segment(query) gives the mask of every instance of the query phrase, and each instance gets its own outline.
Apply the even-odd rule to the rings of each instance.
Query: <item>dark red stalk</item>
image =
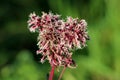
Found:
[[[52,66],[52,68],[49,74],[49,80],[53,80],[54,73],[55,67],[56,66]]]

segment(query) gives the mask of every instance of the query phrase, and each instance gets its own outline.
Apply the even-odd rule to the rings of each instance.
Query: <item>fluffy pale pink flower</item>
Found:
[[[77,48],[81,48],[86,46],[86,40],[88,39],[87,28],[87,23],[84,19],[80,20],[77,18],[67,17],[67,19],[66,20],[62,20],[60,16],[61,15],[55,15],[51,13],[47,13],[49,14],[43,12],[41,17],[37,16],[35,13],[31,13],[29,17],[28,23],[29,29],[32,32],[37,32],[39,33],[38,40],[38,44],[39,50],[37,50],[37,54],[41,54],[43,57],[41,59],[42,64],[45,60],[48,60],[52,67],[53,66],[60,66],[71,67],[75,67],[76,65],[72,58],[72,54],[71,49]]]

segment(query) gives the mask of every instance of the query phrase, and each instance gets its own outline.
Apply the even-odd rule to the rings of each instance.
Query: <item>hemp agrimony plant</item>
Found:
[[[51,70],[49,74],[49,80],[53,80],[53,77],[55,68],[62,66],[64,67],[58,80],[60,80],[65,69],[67,67],[71,68],[75,68],[77,66],[72,58],[72,50],[77,48],[81,48],[80,49],[86,46],[86,40],[90,39],[88,38],[87,27],[87,23],[84,19],[80,20],[77,18],[67,17],[67,19],[65,20],[61,19],[61,16],[57,14],[55,15],[52,13],[51,12],[47,13],[42,12],[42,16],[41,17],[37,16],[34,12],[29,15],[28,25],[30,32],[37,32],[39,34],[38,39],[38,44],[39,50],[35,53],[43,55],[40,61],[43,63],[46,60],[48,60],[51,66]]]

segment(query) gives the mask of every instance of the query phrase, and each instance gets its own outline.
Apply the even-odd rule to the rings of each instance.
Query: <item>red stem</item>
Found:
[[[54,73],[55,67],[56,66],[52,66],[52,68],[49,74],[49,80],[53,80]]]

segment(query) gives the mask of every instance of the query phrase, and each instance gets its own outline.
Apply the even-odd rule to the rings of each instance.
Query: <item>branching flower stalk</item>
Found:
[[[59,80],[61,80],[63,74],[66,68],[66,67],[65,65],[58,79]]]
[[[87,23],[84,19],[80,20],[77,18],[67,17],[67,19],[65,20],[61,19],[61,16],[57,14],[55,15],[52,13],[51,12],[47,13],[42,12],[42,16],[41,17],[37,16],[34,12],[29,15],[29,17],[28,24],[30,32],[38,32],[39,36],[38,37],[38,44],[39,50],[37,50],[37,54],[41,54],[42,56],[41,60],[39,60],[43,63],[46,60],[48,60],[52,68],[50,72],[49,80],[53,80],[53,77],[55,68],[62,66],[64,67],[63,71],[60,76],[59,79],[60,80],[64,71],[66,67],[73,68],[77,67],[73,59],[72,58],[72,50],[77,48],[80,49],[86,46],[86,40],[90,39],[88,38],[87,27]]]

